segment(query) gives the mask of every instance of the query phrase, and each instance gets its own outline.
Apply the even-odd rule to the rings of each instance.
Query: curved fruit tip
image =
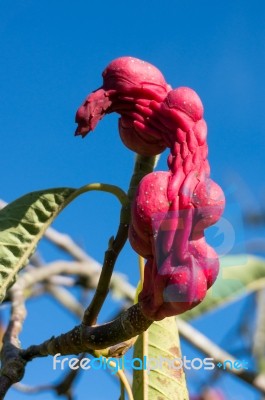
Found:
[[[87,97],[82,105],[78,109],[76,114],[75,121],[78,125],[78,126],[75,132],[75,136],[82,135],[80,136],[84,137],[91,131],[95,128],[97,124],[103,117],[108,111],[112,104],[110,97],[110,92],[106,92],[103,88],[99,88],[99,89],[93,92]]]

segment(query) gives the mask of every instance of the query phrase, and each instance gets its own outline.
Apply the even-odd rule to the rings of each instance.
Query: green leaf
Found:
[[[198,317],[207,312],[214,310],[218,307],[224,306],[236,300],[240,297],[248,294],[265,286],[265,259],[245,254],[222,257],[221,262],[220,271],[217,280],[206,296],[202,303],[193,309],[181,315],[181,318],[185,320],[189,320],[193,318]]]
[[[15,282],[16,276],[20,269],[27,264],[29,258],[34,251],[37,244],[42,237],[45,231],[61,211],[65,207],[78,196],[86,192],[94,190],[98,190],[113,193],[124,206],[128,201],[127,195],[118,187],[111,185],[94,183],[83,187],[79,189],[67,188],[58,188],[32,192],[16,200],[8,205],[0,211],[0,303],[4,299],[7,289]]]
[[[253,347],[252,351],[257,360],[258,368],[259,372],[265,374],[265,288],[258,291],[256,298],[257,310],[256,309],[257,314],[255,327],[253,343]]]
[[[185,375],[180,364],[181,355],[178,332],[175,318],[171,317],[158,322],[154,322],[146,332],[139,336],[134,348],[134,357],[142,360],[143,364],[147,369],[138,370],[134,369],[133,382],[133,394],[135,400],[188,400],[189,398],[186,386]]]
[[[64,206],[65,202],[75,191],[74,189],[62,188],[54,189],[30,193],[9,204],[5,208],[0,211],[0,302],[4,299],[7,289],[15,280],[16,275],[21,268],[27,263],[29,258],[35,250],[36,245],[43,235],[45,231]]]

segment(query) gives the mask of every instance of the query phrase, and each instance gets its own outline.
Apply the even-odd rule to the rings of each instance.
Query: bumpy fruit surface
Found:
[[[111,62],[103,72],[103,86],[89,95],[78,110],[76,116],[76,120],[78,127],[75,134],[84,136],[96,127],[98,122],[104,115],[115,111],[121,115],[119,123],[119,130],[120,136],[124,144],[130,149],[142,155],[149,156],[159,154],[166,149],[166,144],[149,134],[144,134],[135,128],[134,123],[135,120],[144,121],[144,117],[139,112],[136,107],[137,101],[148,107],[151,100],[162,101],[166,96],[171,87],[166,82],[162,74],[156,67],[149,63],[133,57],[121,57]]]
[[[135,251],[146,259],[143,289],[139,296],[139,302],[146,317],[153,320],[158,320],[185,312],[200,303],[217,277],[219,266],[217,254],[205,241],[204,230],[219,220],[223,212],[225,201],[221,188],[210,179],[210,168],[208,163],[207,126],[203,116],[203,105],[197,93],[190,88],[182,87],[172,90],[159,70],[149,63],[130,57],[122,57],[110,63],[103,73],[103,86],[88,96],[83,105],[79,109],[75,118],[78,123],[76,134],[84,136],[95,127],[98,121],[106,114],[114,111],[120,114],[119,130],[122,141],[129,149],[146,156],[159,154],[167,147],[170,152],[168,158],[168,171],[153,172],[145,176],[138,186],[131,208],[131,222],[129,230],[129,240]]]

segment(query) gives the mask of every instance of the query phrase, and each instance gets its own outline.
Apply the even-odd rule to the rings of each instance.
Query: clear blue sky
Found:
[[[264,199],[265,97],[265,3],[257,0],[225,1],[221,2],[206,0],[185,2],[176,0],[154,0],[114,1],[91,2],[83,0],[69,1],[0,0],[0,72],[1,186],[0,196],[8,202],[27,192],[44,188],[60,186],[78,187],[87,183],[97,181],[117,184],[126,189],[133,164],[133,154],[122,145],[117,132],[117,115],[111,115],[99,124],[96,130],[83,140],[73,136],[75,128],[74,119],[76,110],[88,93],[101,85],[101,72],[110,61],[119,56],[129,55],[147,60],[159,67],[172,87],[189,86],[198,92],[204,104],[209,136],[210,160],[213,178],[222,185],[227,194],[228,204],[236,205],[239,213],[242,206],[250,204],[258,208]],[[89,194],[69,207],[55,224],[56,228],[69,233],[93,256],[101,261],[109,237],[115,232],[119,210],[116,200],[105,194]],[[23,338],[23,344],[28,344],[33,340],[37,342],[72,325],[72,320],[60,323],[61,310],[52,311],[53,303],[45,300],[42,306],[42,316],[33,303]],[[133,283],[137,283],[136,258],[127,246],[118,265],[119,271],[128,272]],[[110,378],[97,374],[91,383],[104,379],[104,385],[98,383],[98,400],[104,399],[104,391],[107,387],[112,399],[117,398],[118,387]],[[30,374],[42,382],[51,377],[52,373],[43,374],[40,369],[43,361],[33,363],[24,381],[31,382]],[[27,398],[14,392],[7,397],[11,400]],[[31,331],[30,319],[38,323],[38,330]],[[81,381],[83,390],[91,381],[88,376]],[[54,253],[47,247],[46,260],[53,259]],[[159,168],[166,169],[165,156],[159,162]],[[48,394],[37,399],[53,399]],[[248,392],[248,400],[257,398]],[[243,180],[245,191],[237,176]],[[46,361],[45,371],[51,367]]]

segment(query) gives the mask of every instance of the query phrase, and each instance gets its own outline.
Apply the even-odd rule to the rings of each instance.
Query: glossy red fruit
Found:
[[[129,229],[129,239],[132,246],[137,253],[146,258],[146,262],[143,289],[139,296],[139,301],[147,318],[155,320],[182,313],[194,307],[202,301],[208,288],[213,284],[218,274],[219,264],[217,254],[206,242],[204,234],[205,229],[219,220],[223,212],[225,201],[224,195],[220,187],[210,179],[210,169],[208,161],[207,126],[203,116],[203,106],[200,98],[194,90],[184,87],[171,90],[160,71],[153,65],[133,57],[121,57],[111,62],[103,72],[103,86],[90,94],[77,112],[76,119],[78,126],[75,134],[84,136],[93,129],[104,115],[115,111],[120,114],[119,131],[123,143],[130,149],[144,156],[160,154],[167,147],[171,150],[168,159],[168,171],[150,173],[142,179],[137,189],[131,208],[131,223]]]
[[[138,101],[144,102],[148,106],[151,100],[155,100],[160,102],[164,99],[171,88],[166,82],[162,74],[156,67],[149,63],[133,57],[121,57],[111,62],[103,72],[103,83],[102,87],[88,95],[85,101],[79,108],[76,114],[76,121],[78,124],[76,131],[76,135],[84,136],[95,128],[98,122],[107,114],[112,112],[116,112],[120,114],[119,129],[120,136],[124,144],[130,149],[144,156],[150,156],[159,154],[166,149],[166,145],[162,139],[158,140],[152,136],[151,130],[143,134],[136,129],[135,130],[134,121],[143,121],[144,119],[136,105]]]

